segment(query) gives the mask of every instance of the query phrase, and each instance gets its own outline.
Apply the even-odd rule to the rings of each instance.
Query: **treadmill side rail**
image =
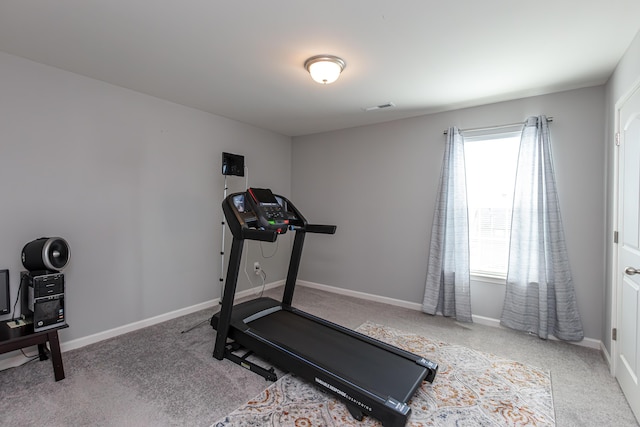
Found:
[[[389,397],[385,403],[385,405],[402,414],[403,414],[408,417],[409,414],[411,410],[409,406],[405,403],[399,401],[390,397]]]
[[[251,315],[251,316],[244,318],[243,321],[246,324],[250,323],[250,322],[271,314],[282,309],[279,305],[275,307],[269,308]]]
[[[416,361],[416,363],[429,369],[429,373],[425,380],[431,383],[432,383],[435,378],[438,368],[438,364],[430,360],[423,358],[421,358]]]

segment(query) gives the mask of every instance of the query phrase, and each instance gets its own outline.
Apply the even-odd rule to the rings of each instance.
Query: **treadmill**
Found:
[[[277,379],[274,369],[261,367],[246,358],[253,354],[312,383],[343,401],[354,418],[361,420],[366,415],[376,418],[386,427],[405,426],[410,413],[409,400],[424,381],[433,382],[438,368],[437,363],[297,309],[291,305],[306,233],[334,234],[337,226],[309,224],[295,206],[285,197],[273,194],[270,189],[250,188],[245,192],[231,194],[223,201],[222,208],[233,237],[221,310],[211,318],[211,325],[217,331],[213,355],[217,360],[227,359],[272,381]],[[282,301],[261,297],[233,306],[244,241],[251,240],[272,242],[288,231],[296,232]]]

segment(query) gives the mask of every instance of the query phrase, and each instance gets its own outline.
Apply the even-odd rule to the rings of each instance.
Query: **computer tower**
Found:
[[[58,272],[46,271],[28,272],[24,270],[21,274],[21,312],[25,319],[33,321],[34,332],[38,332],[66,325],[64,305],[64,274]]]

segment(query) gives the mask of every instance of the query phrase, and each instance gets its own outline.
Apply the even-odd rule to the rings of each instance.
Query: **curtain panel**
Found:
[[[454,317],[459,321],[471,322],[469,251],[469,241],[467,199],[463,137],[458,128],[453,127],[448,129],[445,151],[439,184],[439,192],[437,197],[432,229],[423,307],[424,313],[433,314],[440,312],[445,316]]]
[[[501,321],[502,325],[518,330],[534,333],[544,340],[551,334],[562,340],[578,341],[583,339],[582,323],[579,315],[563,230],[553,169],[548,122],[546,116],[528,117],[522,133],[515,186],[506,291]]]

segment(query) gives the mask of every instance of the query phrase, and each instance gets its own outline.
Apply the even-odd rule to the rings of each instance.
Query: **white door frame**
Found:
[[[611,281],[612,285],[611,302],[611,328],[616,330],[621,322],[618,304],[618,296],[620,289],[620,275],[618,271],[618,256],[619,244],[613,242],[613,232],[618,231],[619,201],[619,155],[620,151],[616,142],[616,136],[620,131],[620,110],[626,101],[634,94],[636,90],[640,90],[640,78],[638,78],[624,94],[619,98],[615,104],[615,114],[613,134],[613,141],[615,145],[613,152],[613,200],[612,225],[613,229],[608,234],[607,239],[611,244]],[[610,374],[615,377],[615,375],[619,353],[619,346],[616,340],[611,339],[610,370]],[[611,331],[604,331],[607,333],[611,335]]]
[[[609,360],[610,375],[615,377],[618,354],[619,349],[616,341],[612,339],[612,331],[617,328],[619,323],[618,304],[619,283],[618,272],[618,243],[614,241],[613,235],[618,231],[619,199],[619,148],[616,141],[616,136],[619,132],[620,114],[620,107],[629,95],[625,95],[615,103],[613,138],[610,140],[614,143],[613,154],[613,167],[612,178],[613,182],[612,213],[612,230],[608,230],[606,240],[611,246],[611,266],[610,271],[612,287],[610,305],[611,303],[611,330],[604,332],[609,335],[611,344]]]

